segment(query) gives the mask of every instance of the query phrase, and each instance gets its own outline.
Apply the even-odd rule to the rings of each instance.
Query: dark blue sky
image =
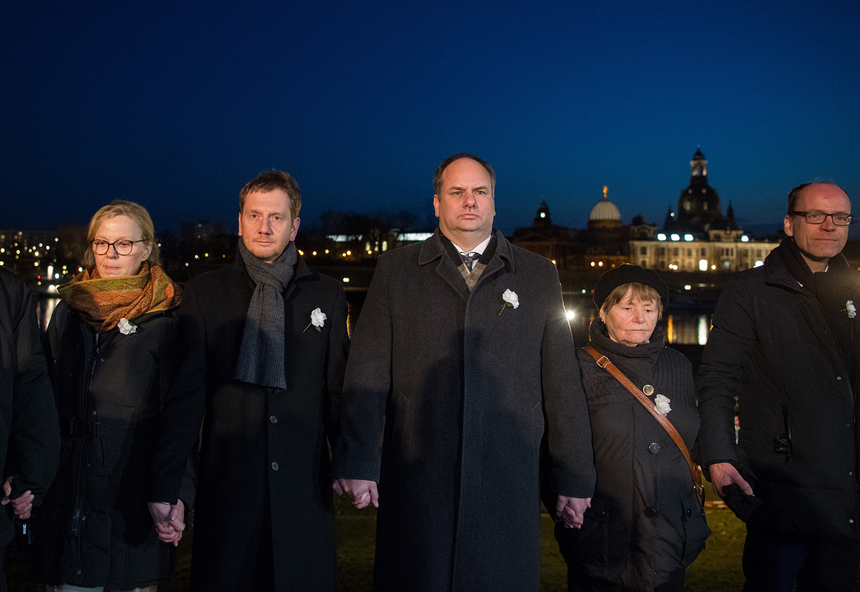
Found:
[[[815,178],[835,179],[857,200],[860,193],[860,4],[857,0],[754,2],[450,2],[416,3],[373,0],[358,2],[8,2],[0,23],[0,131],[1,227],[49,228],[63,222],[86,222],[97,208],[115,198],[134,199],[149,208],[158,229],[176,228],[183,219],[219,219],[234,228],[239,187],[260,170],[278,168],[294,173],[303,190],[303,223],[312,223],[327,209],[365,212],[408,210],[425,219],[432,215],[432,172],[452,152],[473,151],[497,169],[496,224],[505,232],[530,223],[542,198],[549,203],[554,223],[583,228],[605,184],[625,223],[638,213],[659,224],[690,180],[689,161],[699,144],[709,162],[709,178],[726,208],[730,200],[741,223],[781,222],[789,188]]]

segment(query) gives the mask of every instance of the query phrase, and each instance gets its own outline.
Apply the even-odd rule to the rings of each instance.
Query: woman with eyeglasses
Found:
[[[60,470],[38,513],[36,536],[37,556],[49,590],[154,590],[170,573],[173,551],[184,531],[185,502],[193,501],[193,486],[188,478],[178,500],[158,499],[153,476],[167,381],[168,351],[175,329],[175,315],[182,291],[159,266],[159,253],[150,216],[142,206],[132,202],[117,200],[97,211],[89,224],[85,269],[70,282],[58,288],[62,301],[56,308],[48,329],[49,357],[53,359],[53,381],[62,437]]]

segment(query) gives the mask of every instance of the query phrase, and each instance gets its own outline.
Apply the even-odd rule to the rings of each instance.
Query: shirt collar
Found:
[[[493,236],[492,232],[488,237],[474,248],[468,251],[465,250],[458,245],[452,241],[453,246],[462,254],[466,254],[474,252],[481,254],[483,254]]]

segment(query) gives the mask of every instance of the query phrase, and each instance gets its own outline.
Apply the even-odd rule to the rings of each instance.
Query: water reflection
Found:
[[[41,295],[37,301],[36,306],[38,319],[40,327],[43,332],[46,331],[56,305],[60,302],[60,298],[57,296],[49,296]]]
[[[672,344],[689,345],[705,345],[708,337],[711,325],[710,320],[710,315],[680,314],[671,314],[664,318],[666,328],[665,333],[667,342]]]

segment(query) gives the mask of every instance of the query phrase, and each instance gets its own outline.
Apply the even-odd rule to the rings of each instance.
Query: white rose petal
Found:
[[[313,326],[320,328],[324,326],[324,321],[327,320],[327,316],[322,312],[320,308],[317,308],[311,312],[311,322]]]
[[[655,398],[655,410],[660,414],[666,416],[671,410],[670,404],[670,399],[665,396],[659,393]]]
[[[518,308],[519,305],[518,296],[517,294],[509,289],[506,289],[503,294],[502,297],[504,301],[511,304],[514,309]]]
[[[137,326],[131,323],[124,317],[120,319],[120,320],[117,326],[122,334],[127,335],[132,334],[137,332]]]
[[[846,304],[846,310],[849,318],[855,318],[857,314],[855,305],[854,305],[852,300],[848,300]]]

